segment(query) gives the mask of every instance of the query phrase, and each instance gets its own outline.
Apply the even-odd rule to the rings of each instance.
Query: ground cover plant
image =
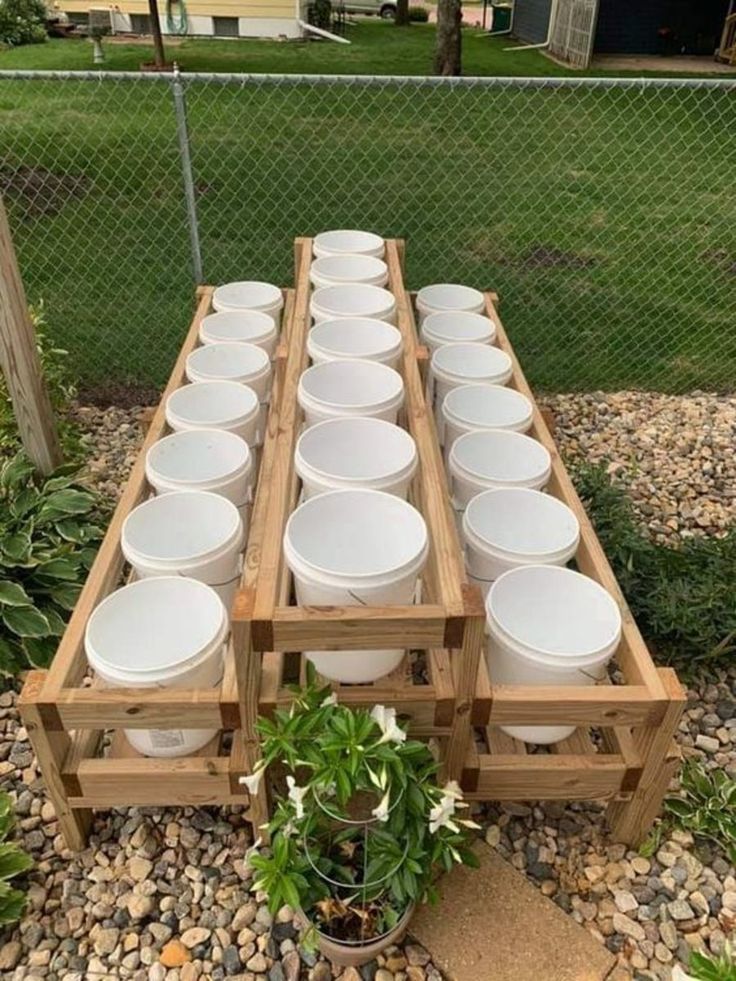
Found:
[[[8,792],[0,791],[0,929],[19,920],[26,905],[25,895],[12,881],[32,867],[33,861],[11,837],[15,822],[13,807],[13,800]]]

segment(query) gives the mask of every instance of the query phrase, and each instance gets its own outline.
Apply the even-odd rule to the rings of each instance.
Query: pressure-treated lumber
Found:
[[[10,231],[5,205],[0,193],[0,364],[11,400],[16,421],[23,446],[29,458],[42,474],[49,474],[62,463],[62,455],[50,400],[38,353],[34,328],[30,315]]]

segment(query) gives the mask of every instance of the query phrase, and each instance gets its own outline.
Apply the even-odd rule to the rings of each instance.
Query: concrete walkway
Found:
[[[612,954],[484,843],[476,847],[482,865],[479,869],[457,868],[440,883],[441,901],[436,907],[422,907],[412,921],[411,934],[431,952],[433,961],[453,981],[602,981],[612,977],[616,962]]]

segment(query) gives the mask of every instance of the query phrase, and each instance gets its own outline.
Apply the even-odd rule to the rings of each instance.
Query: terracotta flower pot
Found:
[[[346,942],[337,940],[328,936],[317,930],[318,945],[321,953],[334,964],[343,967],[358,967],[373,960],[388,947],[397,944],[404,935],[415,909],[415,904],[411,904],[407,909],[394,928],[377,938],[364,942]],[[312,926],[311,922],[301,909],[299,916],[305,928]]]

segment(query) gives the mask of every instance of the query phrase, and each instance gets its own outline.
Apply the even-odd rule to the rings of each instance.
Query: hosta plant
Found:
[[[709,839],[722,847],[732,862],[736,864],[736,781],[728,776],[723,769],[706,770],[696,759],[689,759],[682,767],[680,778],[680,796],[666,798],[665,813],[669,821],[700,837]]]
[[[290,710],[277,710],[273,719],[261,719],[258,724],[264,754],[253,775],[243,780],[254,793],[269,768],[283,783],[284,792],[278,798],[268,830],[271,838],[270,852],[254,850],[250,860],[255,872],[253,888],[267,892],[270,910],[275,913],[284,903],[301,912],[321,935],[340,942],[364,943],[383,936],[394,927],[414,903],[436,900],[435,877],[457,863],[478,864],[468,842],[469,830],[478,826],[461,815],[464,806],[457,784],[437,785],[437,765],[427,745],[408,738],[393,709],[378,705],[369,712],[340,705],[329,690],[312,685],[296,691]]]
[[[16,922],[20,917],[25,906],[25,897],[22,891],[11,885],[11,881],[31,867],[33,863],[31,857],[22,850],[15,842],[8,840],[13,829],[14,821],[12,801],[8,793],[0,790],[0,927]]]
[[[736,981],[736,952],[731,942],[726,942],[724,949],[720,954],[709,954],[703,951],[693,951],[690,956],[688,969],[687,973],[678,966],[674,968],[671,981]]]
[[[100,506],[97,496],[82,486],[68,468],[62,468],[49,478],[38,477],[24,454],[17,454],[0,468],[0,622],[0,672],[7,674],[28,666],[46,666],[54,652],[69,612],[73,609],[102,535]]]

